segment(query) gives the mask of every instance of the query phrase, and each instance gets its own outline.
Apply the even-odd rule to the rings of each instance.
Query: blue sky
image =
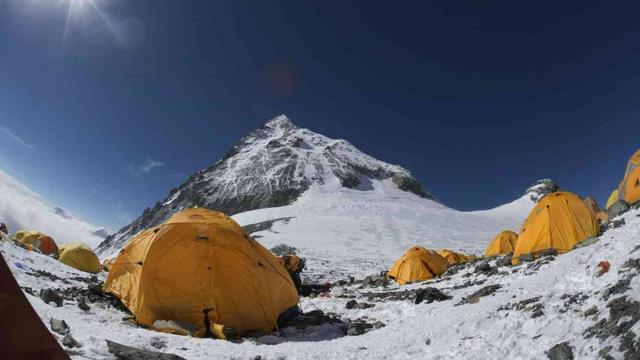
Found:
[[[461,210],[487,208],[515,199],[534,180],[549,176],[566,189],[604,201],[621,177],[626,159],[639,147],[640,69],[640,26],[637,20],[638,7],[632,2],[465,2],[438,1],[400,4],[372,1],[267,1],[251,2],[239,1],[91,0],[7,0],[0,2],[0,167],[51,201],[114,230],[163,197],[190,174],[218,160],[235,140],[275,115],[285,113],[298,125],[337,138],[345,138],[370,155],[409,168],[443,203]]]

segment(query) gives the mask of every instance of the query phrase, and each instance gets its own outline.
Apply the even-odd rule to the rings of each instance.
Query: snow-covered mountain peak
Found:
[[[258,209],[288,205],[292,203],[312,187],[321,187],[326,191],[340,192],[344,188],[364,192],[371,192],[375,181],[389,181],[393,186],[383,187],[381,191],[404,194],[424,199],[435,200],[412,175],[409,171],[399,166],[386,163],[364,153],[345,140],[331,138],[297,126],[284,114],[268,120],[262,127],[249,133],[234,144],[221,160],[191,176],[186,182],[171,191],[163,201],[157,202],[153,208],[147,208],[139,218],[100,245],[99,251],[104,252],[108,248],[113,250],[122,247],[128,238],[143,229],[160,223],[180,209],[197,206],[219,210],[231,214]]]

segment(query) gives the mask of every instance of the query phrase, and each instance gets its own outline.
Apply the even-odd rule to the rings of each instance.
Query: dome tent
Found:
[[[59,261],[80,271],[91,273],[99,273],[102,269],[102,267],[99,259],[92,249],[80,242],[69,244],[64,244],[60,246],[60,254]]]
[[[619,199],[625,201],[630,204],[640,201],[640,150],[638,150],[631,157],[628,162],[623,181],[620,184],[618,189]]]
[[[35,250],[42,253],[46,255],[54,255],[56,258],[59,254],[59,249],[57,245],[54,240],[50,237],[38,231],[34,230],[20,230],[13,235],[12,239],[21,246],[26,247],[31,250]]]
[[[394,280],[401,285],[408,283],[417,282],[428,280],[438,276],[446,272],[448,265],[446,259],[433,250],[428,250],[423,247],[416,246],[409,249],[401,258],[396,261],[388,272],[387,277]]]
[[[619,195],[617,187],[615,190],[613,190],[608,199],[605,208],[608,209],[615,203],[618,201]]]
[[[536,256],[543,251],[550,249],[554,249],[559,253],[570,251],[574,246],[588,238],[597,236],[599,227],[592,212],[578,196],[569,192],[556,192],[546,196],[535,206],[522,226],[516,245],[512,261],[513,264],[518,264],[520,256],[526,254]]]
[[[475,260],[475,257],[471,255],[466,255],[462,253],[455,252],[451,250],[447,249],[443,249],[439,251],[438,250],[438,254],[446,260],[448,265],[452,265],[464,263]]]
[[[516,245],[518,236],[515,232],[509,230],[505,230],[501,232],[494,238],[486,249],[484,255],[490,257],[499,255],[504,254],[513,253]]]
[[[138,324],[158,330],[203,337],[210,333],[220,338],[257,332],[269,333],[276,328],[282,315],[297,312],[298,294],[287,271],[272,253],[247,235],[237,223],[223,213],[204,209],[187,209],[177,213],[161,225],[143,231],[132,238],[112,264],[104,289],[118,297],[134,315]],[[179,328],[163,326],[168,323],[176,324]]]

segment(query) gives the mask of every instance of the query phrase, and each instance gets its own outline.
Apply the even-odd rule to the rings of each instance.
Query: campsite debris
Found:
[[[365,309],[373,307],[375,307],[375,305],[374,304],[366,303],[359,303],[355,300],[350,300],[345,304],[346,309]]]
[[[178,355],[151,351],[128,346],[120,344],[114,342],[109,340],[104,340],[106,341],[109,353],[115,356],[116,359],[121,360],[186,360]]]
[[[48,304],[55,303],[56,307],[61,307],[63,304],[63,300],[58,293],[54,290],[50,288],[45,288],[47,289],[42,289],[40,292],[40,297],[44,302]]]
[[[555,345],[546,352],[549,359],[552,360],[572,360],[574,359],[572,347],[566,342],[563,342]]]
[[[606,210],[607,213],[610,219],[612,219],[617,216],[621,215],[629,210],[629,207],[627,203],[623,200],[618,200]]]
[[[601,276],[609,271],[610,267],[610,263],[607,261],[600,261],[597,266],[597,270],[596,274],[597,276]]]
[[[82,346],[79,342],[72,337],[70,333],[68,334],[67,334],[63,337],[62,342],[63,345],[69,348],[80,347]]]
[[[52,331],[61,335],[65,335],[70,333],[70,329],[68,325],[64,320],[60,320],[52,318],[50,318],[50,327]]]
[[[452,297],[445,294],[437,288],[430,287],[421,289],[417,292],[414,302],[415,304],[419,304],[423,302],[430,303],[437,301],[442,301],[451,299]]]

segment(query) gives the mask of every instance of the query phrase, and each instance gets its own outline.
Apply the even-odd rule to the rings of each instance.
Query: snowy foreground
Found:
[[[335,313],[342,318],[368,318],[383,322],[386,326],[359,336],[345,336],[329,324],[310,327],[301,333],[289,328],[275,335],[238,343],[165,334],[142,329],[121,320],[127,314],[101,303],[90,303],[91,310],[85,312],[77,307],[74,298],[66,299],[64,305],[58,308],[43,302],[37,295],[42,288],[86,287],[89,277],[51,259],[2,242],[0,248],[15,276],[25,291],[36,294],[27,296],[46,325],[51,318],[63,319],[70,325],[72,336],[82,344],[74,358],[111,359],[104,339],[142,348],[176,354],[188,359],[251,359],[259,355],[263,359],[450,359],[493,359],[497,358],[536,359],[546,358],[545,352],[555,345],[566,341],[576,359],[596,359],[605,353],[617,360],[638,351],[638,340],[635,334],[640,331],[640,292],[638,288],[640,265],[640,211],[632,210],[620,217],[627,223],[606,231],[597,243],[557,257],[550,257],[517,267],[499,267],[476,271],[475,264],[462,268],[455,274],[446,273],[442,279],[400,288],[392,284],[387,287],[365,287],[359,283],[334,287],[332,296],[312,299],[301,298],[301,306],[306,312],[318,309]],[[372,274],[389,266],[386,261],[379,260],[385,267],[375,268],[374,252],[364,253],[363,261],[358,256],[363,249],[346,247],[330,253],[334,244],[328,243],[324,250],[334,256],[347,249],[339,259],[345,272]],[[451,299],[414,304],[414,296],[402,301],[375,295],[428,287],[437,288]],[[374,307],[361,310],[347,310],[345,304],[354,298],[359,302],[372,303]],[[611,269],[602,276],[597,276],[597,264],[603,260],[610,261]],[[396,248],[390,249],[389,258],[398,255]],[[370,231],[374,239],[376,228]],[[39,269],[50,274],[38,274]],[[282,231],[281,236],[292,236]]]

